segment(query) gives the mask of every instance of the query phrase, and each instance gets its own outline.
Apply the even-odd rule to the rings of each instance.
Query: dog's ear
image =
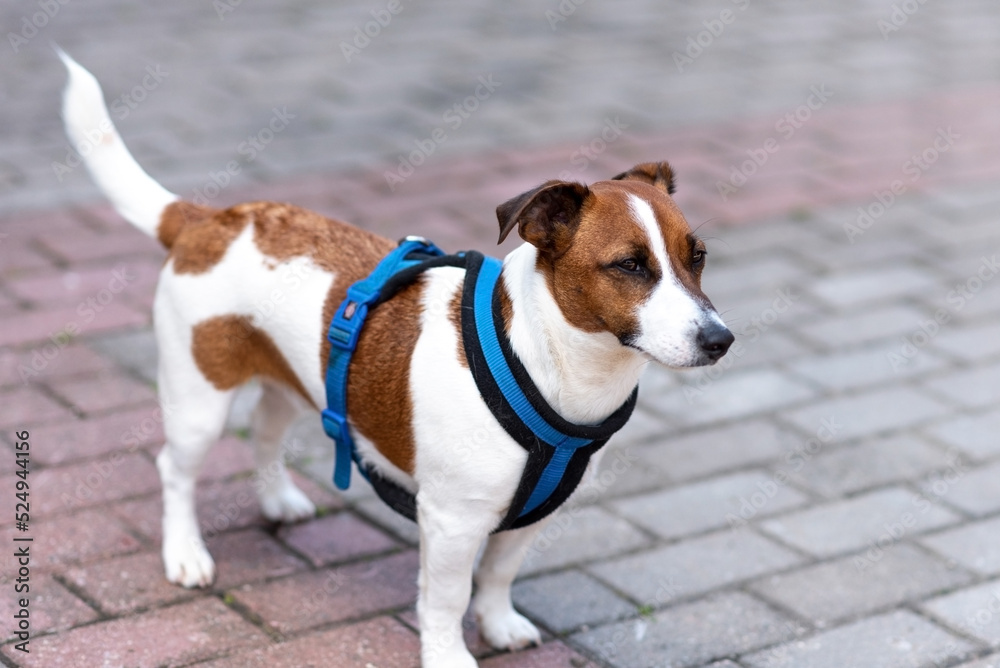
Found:
[[[496,211],[500,227],[498,244],[503,242],[514,227],[518,226],[519,236],[541,250],[560,250],[571,238],[579,219],[581,208],[590,191],[584,184],[553,180],[549,181],[498,206]]]
[[[639,164],[627,171],[616,176],[611,180],[638,180],[652,185],[671,195],[675,193],[674,175],[673,170],[666,161],[660,162],[651,162]]]

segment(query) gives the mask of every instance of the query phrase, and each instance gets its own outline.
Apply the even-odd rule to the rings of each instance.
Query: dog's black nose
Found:
[[[707,356],[713,360],[717,360],[723,356],[728,350],[735,339],[731,331],[722,324],[712,323],[699,330],[696,340],[701,349]]]

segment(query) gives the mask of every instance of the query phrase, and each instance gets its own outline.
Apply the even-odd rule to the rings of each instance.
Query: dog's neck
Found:
[[[502,279],[511,299],[513,310],[509,331],[511,345],[546,401],[567,420],[581,424],[598,424],[614,412],[628,399],[649,360],[638,351],[625,347],[610,333],[587,333],[569,324],[557,304],[544,277],[536,268],[536,249],[529,244],[524,244],[505,258]]]

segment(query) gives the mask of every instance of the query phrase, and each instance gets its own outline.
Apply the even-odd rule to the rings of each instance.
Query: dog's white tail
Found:
[[[144,232],[156,238],[161,215],[165,207],[180,198],[161,186],[142,169],[129,152],[110,119],[99,83],[93,75],[56,46],[57,53],[67,68],[69,77],[63,96],[63,116],[67,134],[73,146],[80,152],[89,171],[97,184],[121,215]]]

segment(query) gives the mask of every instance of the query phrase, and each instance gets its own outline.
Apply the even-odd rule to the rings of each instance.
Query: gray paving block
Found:
[[[733,474],[675,488],[620,500],[612,504],[613,509],[633,522],[667,539],[729,525],[739,519],[748,520],[802,505],[808,498],[783,482],[776,481],[774,476],[758,470]]]
[[[880,552],[878,560],[872,560],[867,553],[846,557],[792,572],[765,577],[749,586],[753,591],[792,610],[822,627],[841,619],[864,614],[951,587],[967,583],[971,577],[962,571],[950,567],[912,545],[902,543]]]
[[[1000,323],[991,322],[977,325],[946,324],[944,329],[933,341],[934,349],[943,351],[952,356],[968,362],[993,358],[1000,353]]]
[[[637,611],[635,606],[589,576],[573,570],[516,582],[512,589],[513,602],[517,608],[557,632],[566,632],[584,626],[594,626],[635,615]]]
[[[158,351],[154,334],[152,329],[139,330],[100,336],[91,341],[89,345],[100,353],[114,360],[124,367],[133,371],[151,383],[157,383]]]
[[[953,628],[986,642],[992,647],[1000,647],[1000,581],[993,580],[932,599],[923,603],[920,607]]]
[[[750,416],[768,411],[813,397],[816,393],[812,388],[782,372],[774,369],[764,368],[748,370],[725,372],[717,379],[696,385],[686,385],[672,393],[672,399],[663,406],[664,413],[681,425],[695,425]]]
[[[910,427],[947,414],[949,410],[943,403],[908,387],[894,387],[894,388],[875,390],[852,396],[822,400],[804,407],[784,412],[781,417],[809,433],[816,432],[824,418],[834,418],[842,427],[836,435],[842,440]]]
[[[526,574],[562,567],[572,564],[607,558],[648,545],[650,541],[646,535],[623,519],[616,517],[602,508],[594,506],[583,507],[567,504],[555,513],[530,546],[520,572]]]
[[[665,481],[680,481],[745,466],[756,465],[778,458],[800,446],[804,439],[793,431],[779,427],[770,421],[762,419],[751,419],[722,427],[709,427],[676,437],[667,437],[660,442],[635,449],[643,461],[663,472]]]
[[[1000,653],[996,653],[972,662],[963,663],[955,668],[1000,668]]]
[[[952,373],[925,383],[925,387],[957,403],[971,407],[991,407],[1000,404],[1000,364],[993,364],[989,366],[978,366],[969,370]]]
[[[1000,574],[1000,518],[995,518],[965,525],[930,536],[922,538],[918,542],[953,560],[964,567],[981,575],[988,576]]]
[[[892,437],[862,441],[861,443],[825,449],[802,465],[799,471],[792,474],[792,479],[798,484],[815,491],[821,495],[830,498],[916,477],[936,469],[942,469],[949,465],[951,458],[941,450],[912,435],[905,434]]]
[[[875,491],[845,500],[840,500],[764,521],[760,526],[768,533],[807,552],[820,556],[831,556],[875,545],[891,544],[901,539],[958,521],[960,517],[952,512],[933,505],[923,497],[901,488],[896,487]]]
[[[681,668],[698,665],[714,659],[746,651],[794,636],[797,630],[795,623],[759,601],[741,592],[733,592],[719,595],[657,613],[650,619],[641,618],[622,622],[572,636],[573,640],[587,648],[614,666],[622,668]]]
[[[831,349],[839,349],[845,346],[865,343],[907,334],[914,324],[926,318],[926,312],[907,305],[892,304],[858,313],[841,314],[816,319],[799,327],[798,331],[812,341]]]
[[[679,543],[592,565],[587,569],[642,605],[662,606],[675,599],[701,593],[725,585],[755,577],[768,572],[784,569],[801,562],[800,556],[748,530],[735,531],[725,530]]]
[[[957,449],[977,460],[988,459],[1000,455],[1000,410],[975,415],[962,415],[926,428],[927,432],[948,445]]]
[[[843,309],[852,309],[873,302],[925,292],[940,282],[939,278],[931,274],[928,270],[909,265],[896,263],[884,266],[847,272],[837,272],[814,281],[808,285],[808,289],[836,308]]]
[[[898,383],[910,377],[921,375],[941,367],[944,363],[928,349],[922,349],[919,354],[907,357],[902,354],[902,343],[897,340],[849,351],[835,351],[830,354],[805,356],[787,363],[788,368],[800,375],[831,390],[842,391],[882,383]]]
[[[976,516],[983,516],[1000,510],[1000,476],[1000,461],[977,468],[970,468],[959,465],[947,476],[933,476],[923,483],[922,488],[929,497],[939,497],[969,513]]]
[[[788,643],[740,658],[741,662],[752,668],[923,668],[966,656],[974,647],[971,643],[954,635],[908,611],[896,611],[887,614],[866,619],[801,640]]]

